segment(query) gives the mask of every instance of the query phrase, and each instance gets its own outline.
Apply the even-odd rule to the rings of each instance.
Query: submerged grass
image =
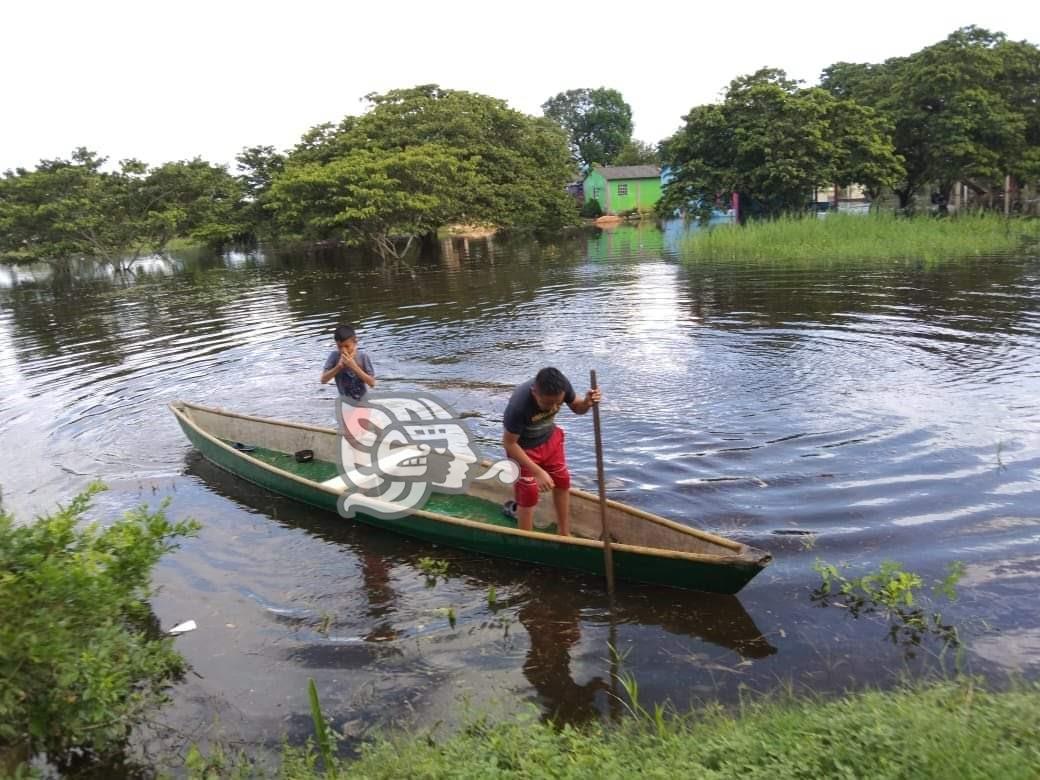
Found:
[[[1035,684],[1000,693],[985,689],[975,680],[967,678],[892,691],[856,693],[831,701],[777,696],[743,704],[738,715],[715,706],[691,715],[649,713],[636,706],[620,725],[557,729],[539,720],[537,713],[504,722],[478,720],[456,735],[437,741],[425,734],[380,741],[365,748],[359,761],[319,761],[316,748],[286,748],[281,776],[287,778],[475,778],[498,777],[612,778],[616,777],[789,778],[800,777],[955,778],[979,777],[1036,778],[1040,773],[1040,686]]]
[[[682,257],[688,261],[744,260],[818,263],[830,260],[915,260],[929,262],[977,256],[988,256],[1014,251],[1040,240],[1040,220],[1008,219],[990,213],[963,215],[941,219],[925,216],[908,218],[885,214],[857,215],[834,213],[822,218],[787,217],[769,221],[751,222],[743,226],[727,225],[697,232],[685,239],[682,245]]]

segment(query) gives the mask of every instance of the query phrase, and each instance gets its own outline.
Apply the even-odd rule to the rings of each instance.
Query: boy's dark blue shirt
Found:
[[[335,381],[340,394],[360,401],[366,393],[368,388],[362,380],[350,369],[345,369],[335,375]],[[374,370],[370,359],[366,353],[359,349],[355,355],[355,359],[362,370],[371,376],[374,376]],[[324,371],[328,371],[337,365],[340,360],[340,350],[333,350],[325,361]]]
[[[544,411],[539,408],[531,392],[535,380],[527,380],[515,389],[506,408],[503,418],[504,427],[507,432],[519,435],[519,446],[524,449],[531,449],[548,441],[555,427],[554,419],[560,407],[550,411]],[[574,402],[576,395],[570,382],[566,381],[563,403],[568,404]]]

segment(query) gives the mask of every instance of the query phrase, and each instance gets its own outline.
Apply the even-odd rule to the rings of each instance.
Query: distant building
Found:
[[[618,214],[636,209],[646,209],[653,208],[661,198],[661,168],[654,165],[636,165],[634,166],[594,166],[585,179],[583,185],[585,202],[595,199],[599,202],[604,214]]]

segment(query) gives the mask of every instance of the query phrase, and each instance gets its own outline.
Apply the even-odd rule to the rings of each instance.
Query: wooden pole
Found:
[[[601,427],[599,405],[597,401],[593,406],[593,415],[597,469],[597,475],[600,510],[604,549],[604,561],[608,592],[612,605],[614,594],[614,577],[611,540],[607,517]],[[590,370],[590,386],[593,390],[597,389],[597,380],[595,370]]]
[[[1011,198],[1011,175],[1005,175],[1004,192],[1004,215],[1006,219],[1010,214]]]

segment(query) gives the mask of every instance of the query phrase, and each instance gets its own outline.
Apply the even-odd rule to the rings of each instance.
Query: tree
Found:
[[[310,238],[337,238],[353,244],[367,244],[384,254],[395,255],[394,238],[410,246],[412,238],[432,236],[439,225],[459,221],[492,223],[503,227],[556,228],[574,221],[577,210],[563,188],[572,175],[565,134],[547,119],[530,117],[509,108],[504,101],[474,93],[443,89],[434,84],[420,86],[367,96],[372,108],[360,117],[346,117],[339,125],[325,124],[311,130],[287,157],[284,174],[275,175],[268,203],[281,230]],[[358,194],[365,191],[372,199],[367,208]],[[335,188],[347,186],[351,191],[337,195]]]
[[[284,171],[285,161],[285,155],[277,152],[274,147],[268,146],[245,147],[236,157],[237,168],[240,173],[239,178],[242,183],[245,194],[253,200],[260,200],[270,187],[274,177]]]
[[[188,161],[168,162],[149,171],[141,187],[141,195],[146,199],[140,206],[148,209],[148,219],[144,225],[150,229],[154,250],[161,249],[172,237],[182,237],[219,249],[227,243],[245,235],[249,229],[246,213],[243,208],[243,185],[225,167],[208,163],[199,158]]]
[[[267,195],[275,178],[284,171],[286,156],[276,151],[273,146],[254,146],[245,148],[236,157],[237,168],[239,172],[238,178],[243,189],[244,197],[242,206],[243,214],[254,234],[264,233],[271,216],[265,205]]]
[[[128,266],[156,244],[156,229],[164,230],[164,226],[151,216],[144,190],[146,166],[135,160],[122,160],[117,171],[105,173],[101,169],[107,160],[84,148],[78,148],[69,159],[43,160],[33,172],[22,169],[6,172],[0,184],[0,257],[9,262],[50,262],[65,263],[74,258],[89,258],[120,267]]]
[[[736,191],[758,211],[767,216],[803,211],[815,186],[859,182],[876,188],[895,182],[904,171],[888,140],[888,127],[872,110],[836,97],[818,88],[802,89],[781,70],[767,69],[733,80],[722,104],[696,107],[684,118],[685,126],[663,144],[662,156],[674,176],[664,189],[660,209],[691,209],[706,216],[720,194]]]
[[[324,164],[316,162],[289,165],[274,182],[269,194],[269,202],[283,230],[297,233],[308,239],[340,238],[348,244],[370,246],[385,257],[398,257],[407,251],[415,237],[429,233],[452,218],[467,189],[475,185],[476,176],[472,162],[461,159],[448,148],[432,144],[412,146],[402,151],[358,149]],[[393,243],[396,237],[406,237],[407,241],[402,250]]]
[[[123,159],[115,171],[102,171],[107,159],[81,147],[68,159],[43,160],[33,172],[23,169],[6,172],[0,182],[0,258],[10,262],[45,262],[64,263],[77,258],[91,259],[120,268],[128,268],[143,255],[160,251],[172,237],[181,236],[218,244],[240,234],[245,226],[237,211],[241,190],[226,169],[197,160],[167,164],[151,170],[141,161]]]
[[[650,144],[631,138],[622,148],[614,159],[613,164],[621,166],[638,165],[656,165],[660,163],[660,156],[656,147]]]
[[[837,63],[824,71],[821,83],[830,93],[854,100],[883,114],[893,127],[893,144],[905,161],[906,175],[895,187],[902,209],[911,208],[914,194],[925,185],[934,185],[946,200],[955,181],[1001,179],[1006,173],[1035,177],[1040,167],[1040,108],[1035,98],[1040,88],[1040,51],[1033,44],[1008,42],[1005,35],[971,26],[954,31],[947,39],[906,57],[893,58],[880,65]]]
[[[612,164],[626,144],[630,142],[633,129],[631,108],[617,90],[602,88],[593,89],[585,88],[562,92],[547,100],[542,106],[543,114],[557,123],[568,133],[573,159],[584,170],[589,170],[594,164],[607,165]]]

